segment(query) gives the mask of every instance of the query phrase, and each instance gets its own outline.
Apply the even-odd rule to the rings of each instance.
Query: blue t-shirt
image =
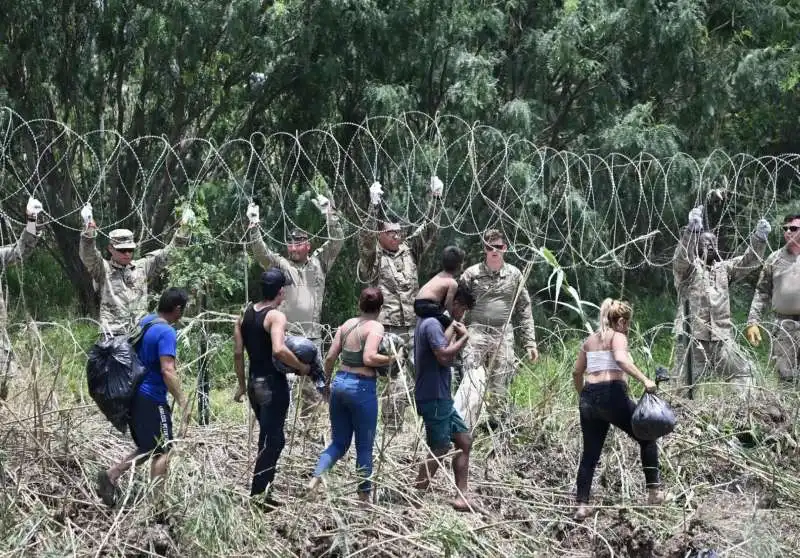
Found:
[[[137,354],[146,371],[145,375],[140,385],[138,392],[160,403],[167,404],[167,388],[162,375],[160,360],[161,356],[175,357],[177,350],[177,335],[172,326],[166,323],[159,323],[151,326],[145,333],[138,347]],[[142,319],[139,325],[143,326],[156,318],[157,314],[150,314]]]
[[[416,372],[415,393],[416,402],[422,402],[440,399],[451,399],[451,367],[441,365],[434,354],[434,350],[448,347],[448,341],[444,333],[444,328],[437,318],[418,318],[414,335],[415,367]]]

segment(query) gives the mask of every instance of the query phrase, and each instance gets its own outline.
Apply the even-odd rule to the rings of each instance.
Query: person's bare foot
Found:
[[[450,501],[451,506],[457,511],[462,512],[469,512],[473,511],[473,507],[471,505],[468,500],[462,497],[458,497]]]
[[[580,522],[584,520],[592,514],[593,510],[588,504],[584,503],[580,503],[574,515],[573,516],[573,520]]]
[[[307,490],[308,492],[312,492],[316,490],[321,483],[322,481],[321,477],[313,477],[309,482],[307,486]]]

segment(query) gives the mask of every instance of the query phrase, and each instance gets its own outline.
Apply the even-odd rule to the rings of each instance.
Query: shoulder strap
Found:
[[[159,324],[167,324],[167,321],[159,317],[157,317],[152,320],[143,326],[138,327],[128,338],[129,343],[136,348],[141,342],[145,334],[151,326]]]
[[[349,334],[355,330],[363,323],[367,321],[368,320],[363,320],[359,319],[356,323],[356,324],[351,327],[344,332],[342,333],[341,340],[342,348],[344,348],[344,344]]]

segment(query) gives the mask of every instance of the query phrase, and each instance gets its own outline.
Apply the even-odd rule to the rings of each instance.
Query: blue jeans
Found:
[[[321,455],[313,474],[317,478],[333,466],[349,449],[353,436],[355,436],[357,470],[364,480],[359,484],[359,491],[369,492],[371,488],[370,477],[372,473],[373,446],[377,427],[378,406],[376,386],[376,378],[370,378],[342,370],[337,373],[331,387],[330,408],[330,416],[332,431],[332,442]]]

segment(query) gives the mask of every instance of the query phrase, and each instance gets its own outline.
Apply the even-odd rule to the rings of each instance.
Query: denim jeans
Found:
[[[601,455],[602,450],[609,428],[612,424],[623,431],[639,443],[642,465],[647,486],[654,487],[659,485],[658,447],[655,441],[643,441],[636,438],[632,431],[631,420],[636,404],[628,397],[627,384],[620,381],[586,384],[580,395],[580,421],[583,437],[583,451],[577,475],[577,502],[588,503],[594,471]]]
[[[314,476],[318,477],[333,466],[348,450],[353,437],[355,437],[356,451],[356,468],[363,479],[359,486],[359,491],[368,492],[371,488],[370,477],[372,473],[373,446],[377,427],[378,406],[376,386],[376,378],[370,378],[342,370],[338,372],[331,386],[330,409],[330,416],[332,431],[332,442],[323,452],[314,471]]]

